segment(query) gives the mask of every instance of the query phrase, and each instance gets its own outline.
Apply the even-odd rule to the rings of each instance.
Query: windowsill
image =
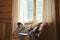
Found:
[[[29,25],[30,24],[42,22],[43,21],[29,21],[25,23],[25,25]]]

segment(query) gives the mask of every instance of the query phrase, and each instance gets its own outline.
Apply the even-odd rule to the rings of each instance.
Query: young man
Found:
[[[18,26],[15,31],[14,34],[15,35],[18,37],[20,37],[21,40],[24,40],[24,37],[27,36],[25,35],[29,33],[31,29],[31,25],[23,25],[22,23],[18,22],[17,25]]]
[[[23,28],[24,28],[23,24],[19,22],[17,23],[17,27],[15,31],[14,30],[14,35],[18,36],[16,35],[18,35],[18,32],[19,34],[22,29]]]

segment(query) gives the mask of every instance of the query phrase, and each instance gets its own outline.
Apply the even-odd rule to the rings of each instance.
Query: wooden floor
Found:
[[[20,40],[20,38],[16,36],[15,36],[11,38],[13,39],[11,40]],[[31,40],[31,38],[25,37],[24,40]]]
[[[11,39],[14,40],[21,40],[19,39]]]
[[[12,40],[21,40],[16,36],[12,36]]]

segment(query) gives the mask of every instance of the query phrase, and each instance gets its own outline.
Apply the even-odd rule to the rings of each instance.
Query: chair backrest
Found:
[[[44,33],[45,28],[47,24],[48,23],[42,23],[39,28],[38,30],[42,33],[43,31]]]
[[[40,25],[38,30],[41,31],[43,29],[44,23],[43,23]]]

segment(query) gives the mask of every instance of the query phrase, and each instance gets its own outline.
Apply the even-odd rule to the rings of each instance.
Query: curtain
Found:
[[[13,33],[17,26],[17,21],[18,23],[17,19],[18,21],[18,0],[12,0],[12,33]]]
[[[27,10],[27,1],[25,0],[19,0],[18,7],[19,11],[18,9],[18,22],[22,22],[22,24],[25,20],[26,22],[27,17],[26,19],[28,11]]]
[[[38,22],[42,22],[42,13],[43,9],[42,11],[43,5],[43,0],[36,0],[36,19]]]
[[[18,22],[24,23],[29,21],[33,20],[33,0],[19,0],[18,7]]]
[[[42,17],[43,22],[47,22],[48,24],[48,40],[57,40],[57,36],[56,29],[56,22],[55,18],[56,20],[55,13],[55,0],[44,0],[43,5],[43,19]]]

